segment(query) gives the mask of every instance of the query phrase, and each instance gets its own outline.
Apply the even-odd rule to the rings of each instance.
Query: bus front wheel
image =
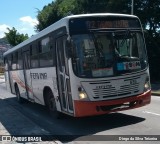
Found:
[[[45,100],[46,106],[49,111],[49,113],[52,117],[56,117],[59,118],[59,112],[57,111],[55,99],[51,90],[47,90],[47,92],[45,94]]]

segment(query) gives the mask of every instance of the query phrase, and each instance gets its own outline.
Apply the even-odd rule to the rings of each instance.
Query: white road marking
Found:
[[[160,114],[152,112],[147,111],[143,111],[143,113],[152,114],[153,115],[160,116]]]

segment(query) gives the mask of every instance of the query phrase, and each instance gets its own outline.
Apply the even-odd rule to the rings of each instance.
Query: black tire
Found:
[[[16,84],[15,89],[16,95],[18,103],[22,104],[24,101],[24,100],[20,95],[19,89],[17,85]]]
[[[60,112],[57,111],[56,105],[56,101],[51,90],[48,90],[45,94],[45,100],[46,106],[48,110],[51,117],[53,117],[60,118],[60,114],[61,116]]]
[[[56,105],[54,97],[50,89],[46,94],[46,105],[49,111],[54,112],[57,110],[56,107]]]

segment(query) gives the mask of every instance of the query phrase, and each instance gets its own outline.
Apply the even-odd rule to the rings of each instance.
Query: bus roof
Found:
[[[44,36],[57,29],[64,26],[67,26],[68,24],[69,19],[76,18],[91,17],[99,16],[100,17],[107,16],[111,16],[115,17],[113,16],[126,17],[130,17],[137,18],[137,16],[125,14],[108,13],[96,13],[94,14],[86,14],[72,15],[65,17],[56,22],[48,27],[41,31],[37,34],[28,39],[14,47],[8,50],[8,51],[4,53],[4,57],[9,54],[12,53],[12,52],[17,50],[22,47],[27,45],[32,42]]]

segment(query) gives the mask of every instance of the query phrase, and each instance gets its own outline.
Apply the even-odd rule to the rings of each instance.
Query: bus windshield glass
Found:
[[[109,30],[94,30],[87,33],[74,34],[72,35],[73,45],[73,57],[72,59],[73,69],[75,73],[78,77],[92,78],[101,77],[105,77],[122,75],[130,73],[139,71],[145,69],[148,65],[147,58],[143,36],[142,32],[141,30],[131,29],[113,29]]]

